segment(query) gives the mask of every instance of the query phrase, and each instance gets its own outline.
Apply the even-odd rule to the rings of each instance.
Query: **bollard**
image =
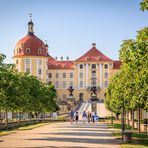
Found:
[[[132,139],[132,132],[124,131],[123,133],[122,131],[123,137],[123,142],[126,143],[131,143]]]

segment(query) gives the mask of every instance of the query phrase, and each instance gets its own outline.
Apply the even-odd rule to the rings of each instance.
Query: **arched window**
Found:
[[[92,69],[96,69],[96,64],[92,64],[91,67]]]
[[[108,69],[108,64],[105,64],[104,67],[104,69]]]
[[[30,48],[26,48],[26,54],[29,54],[30,52]]]
[[[41,54],[42,52],[42,50],[40,49],[38,49],[38,54]]]

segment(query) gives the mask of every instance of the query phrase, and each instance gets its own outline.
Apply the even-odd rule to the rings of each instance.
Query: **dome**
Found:
[[[17,42],[17,43],[15,47],[15,52],[14,56],[20,55],[24,55],[39,56],[47,56],[48,52],[46,46],[43,42],[42,40],[41,40],[33,34],[29,34],[27,35]]]
[[[44,44],[42,40],[40,40],[36,35],[35,37],[33,29],[34,25],[32,21],[32,18],[29,23],[28,21],[28,34],[17,42],[17,43],[14,50],[14,57],[17,56],[28,56],[26,55],[31,56],[48,56],[48,48],[47,44]]]

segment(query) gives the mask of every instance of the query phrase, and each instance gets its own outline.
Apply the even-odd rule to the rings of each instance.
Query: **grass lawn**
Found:
[[[18,131],[23,130],[31,130],[31,129],[43,126],[48,124],[50,123],[36,123],[38,124],[26,125],[28,126],[19,127],[7,130],[0,131],[0,136],[2,136],[12,134]]]
[[[50,123],[36,123],[38,124],[29,125],[17,128],[17,130],[28,130],[32,129],[43,126],[48,124]]]
[[[125,143],[121,144],[121,148],[148,148],[148,138],[146,134],[144,133],[133,133],[132,138],[132,143],[128,143],[126,145]],[[116,130],[113,132],[113,134],[116,138],[120,138],[120,139],[122,138],[121,129],[121,124],[108,124],[108,127]],[[129,130],[132,128],[128,127],[130,128],[125,127],[125,130]]]
[[[16,132],[14,131],[0,131],[0,137],[6,135],[12,134]]]

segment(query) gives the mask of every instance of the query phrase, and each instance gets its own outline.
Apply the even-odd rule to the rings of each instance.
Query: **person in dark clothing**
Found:
[[[70,116],[71,124],[73,124],[74,116],[74,111],[72,109],[69,114]]]
[[[88,110],[88,116],[87,114],[88,119],[88,123],[90,123],[91,119],[91,114]]]
[[[80,113],[76,112],[75,116],[76,124],[78,122],[79,118],[79,114]]]

